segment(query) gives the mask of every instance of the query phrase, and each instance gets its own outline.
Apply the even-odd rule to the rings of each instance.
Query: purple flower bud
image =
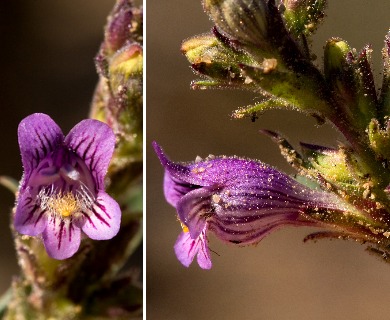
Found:
[[[130,42],[135,42],[142,43],[142,8],[133,5],[132,0],[118,0],[115,6],[109,16],[105,30],[105,40],[104,45],[105,53],[110,56]]]
[[[335,195],[322,191],[313,190],[303,185],[286,175],[258,161],[232,157],[213,157],[185,164],[174,163],[168,160],[160,147],[154,142],[155,150],[165,170],[164,191],[167,201],[176,208],[180,220],[183,225],[183,232],[179,237],[175,246],[175,251],[178,258],[185,266],[189,265],[197,253],[200,267],[207,269],[211,267],[211,263],[207,243],[207,232],[211,231],[219,238],[224,241],[236,244],[245,245],[257,243],[272,231],[277,229],[284,225],[318,225],[313,220],[307,218],[311,213],[329,210],[344,210],[343,206]]]
[[[21,121],[18,130],[18,137],[24,171],[19,190],[14,221],[15,229],[24,235],[37,236],[42,234],[43,242],[49,256],[58,260],[69,258],[78,250],[82,236],[82,232],[92,239],[99,240],[112,239],[120,229],[121,211],[117,202],[104,191],[104,178],[115,147],[115,136],[110,127],[100,121],[88,119],[82,121],[73,128],[66,137],[56,123],[48,116],[44,114],[32,114]]]
[[[122,47],[125,43],[130,37],[130,31],[132,19],[133,15],[132,8],[127,1],[123,1],[118,3],[109,19],[106,30],[106,40],[110,50],[114,52]]]

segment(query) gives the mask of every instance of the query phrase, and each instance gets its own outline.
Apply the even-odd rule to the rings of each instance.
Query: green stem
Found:
[[[17,192],[19,183],[18,182],[18,181],[11,177],[5,176],[0,176],[0,185],[4,186],[6,188],[14,194]]]

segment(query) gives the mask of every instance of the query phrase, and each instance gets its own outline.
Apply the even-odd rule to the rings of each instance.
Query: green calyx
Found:
[[[257,67],[242,65],[241,67],[246,75],[256,84],[271,95],[274,100],[284,101],[283,103],[275,104],[276,108],[278,108],[284,105],[289,105],[293,109],[299,110],[309,114],[318,113],[321,115],[331,114],[333,111],[327,102],[327,94],[323,90],[320,84],[309,77],[288,71],[279,71],[277,66],[270,71],[265,72],[264,67]]]
[[[249,55],[241,51],[235,51],[219,41],[213,34],[205,34],[191,38],[183,42],[181,50],[192,65],[193,69],[199,73],[208,77],[219,81],[219,83],[232,84],[244,86],[251,85],[246,80],[239,65],[244,64],[258,65],[254,59]]]
[[[350,151],[342,148],[336,149],[322,148],[306,144],[301,144],[303,156],[310,165],[309,169],[320,174],[327,180],[335,184],[350,185],[355,185],[358,177],[362,176],[362,174],[356,165],[352,173],[351,167],[357,163]]]
[[[142,74],[143,68],[143,58],[142,49],[139,45],[131,44],[116,53],[112,58],[109,67],[110,79],[113,85],[113,86],[117,85],[119,86],[121,81],[126,80],[137,75]]]

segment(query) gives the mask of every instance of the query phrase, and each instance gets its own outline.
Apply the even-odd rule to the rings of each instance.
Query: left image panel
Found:
[[[143,16],[142,0],[101,0],[90,2],[78,2],[41,0],[25,2],[17,0],[0,2],[1,66],[2,74],[0,89],[2,152],[0,163],[0,270],[0,319],[141,319],[143,306],[143,288],[142,281],[143,259],[142,245],[143,231]]]

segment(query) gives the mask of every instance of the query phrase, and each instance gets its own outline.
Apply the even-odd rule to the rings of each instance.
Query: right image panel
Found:
[[[390,132],[390,65],[389,2],[380,0],[368,7],[367,1],[269,0],[207,0],[201,1],[147,0],[146,65],[147,128],[146,231],[146,310],[148,319],[192,320],[207,319],[384,319],[389,313],[387,289],[390,285],[389,258],[390,252]]]

